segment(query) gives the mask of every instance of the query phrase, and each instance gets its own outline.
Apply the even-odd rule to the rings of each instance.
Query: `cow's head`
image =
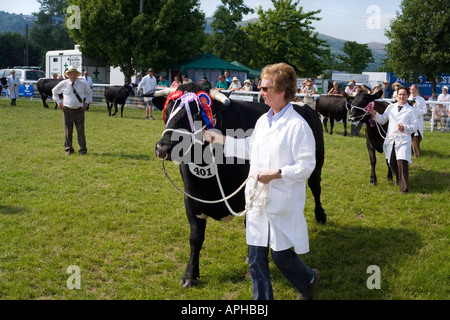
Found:
[[[1,77],[0,80],[1,85],[4,87],[6,87],[8,83],[6,77]]]
[[[134,89],[134,84],[132,83],[128,83],[130,84],[126,84],[123,86],[127,89],[129,96],[135,96]]]
[[[187,84],[180,86],[176,89],[171,88],[158,91],[154,94],[153,102],[156,107],[163,112],[163,117],[166,128],[161,138],[157,143],[155,147],[155,154],[159,159],[176,160],[183,158],[195,143],[202,143],[202,133],[203,129],[213,128],[215,124],[215,116],[222,108],[230,103],[229,99],[224,95],[216,91],[212,91],[196,84]],[[181,145],[181,147],[174,149],[176,145]],[[180,157],[177,159],[173,158]]]
[[[370,108],[374,107],[373,101],[382,97],[383,92],[379,91],[373,94],[369,94],[368,92],[363,90],[358,93],[354,98],[351,103],[352,105],[349,113],[349,117],[352,121],[356,121],[367,122],[370,118],[369,114]]]

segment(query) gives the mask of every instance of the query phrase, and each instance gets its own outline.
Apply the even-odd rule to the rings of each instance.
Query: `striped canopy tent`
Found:
[[[170,74],[171,82],[177,76],[187,75],[194,83],[200,83],[203,77],[207,77],[214,87],[218,80],[219,75],[224,74],[225,70],[229,72],[231,77],[237,77],[240,81],[242,85],[247,78],[249,70],[246,68],[241,67],[220,59],[216,55],[210,54],[205,54],[196,59],[171,66],[167,68]]]

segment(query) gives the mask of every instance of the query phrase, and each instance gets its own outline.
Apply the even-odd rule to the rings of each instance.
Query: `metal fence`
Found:
[[[438,130],[444,132],[450,132],[450,119],[449,115],[450,109],[450,102],[446,102],[426,101],[428,113],[424,115],[424,121],[425,129],[431,131]],[[228,95],[230,99],[246,101],[260,101],[260,97],[259,92],[251,91],[221,91],[225,94]],[[93,93],[93,100],[92,105],[106,106],[106,102],[104,96],[104,89],[110,85],[94,84]],[[130,96],[125,107],[141,109],[145,109],[145,103],[143,98],[135,96],[133,97]],[[34,85],[33,97],[22,97],[22,99],[41,100],[40,96],[36,87]],[[306,95],[304,94],[295,94],[300,100],[305,99]],[[392,99],[380,99],[376,101],[396,102]],[[307,96],[315,99],[321,95],[316,95]]]

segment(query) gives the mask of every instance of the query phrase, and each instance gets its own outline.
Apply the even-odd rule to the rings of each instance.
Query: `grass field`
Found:
[[[163,130],[161,112],[155,112],[156,121],[144,120],[144,110],[125,109],[124,118],[107,116],[106,107],[94,106],[86,114],[87,156],[66,156],[63,147],[63,130],[60,110],[44,109],[41,103],[19,100],[18,107],[11,107],[8,100],[0,99],[0,299],[199,299],[252,299],[248,267],[244,261],[246,250],[243,218],[235,218],[230,224],[209,220],[200,262],[201,284],[196,288],[184,289],[178,284],[189,258],[189,227],[184,211],[183,198],[165,178],[160,163],[154,156],[154,147]],[[321,271],[321,279],[316,290],[316,299],[449,299],[450,134],[426,131],[422,145],[423,157],[414,160],[410,168],[411,194],[400,195],[397,187],[386,181],[387,170],[383,155],[378,155],[378,186],[369,185],[370,166],[364,138],[342,137],[342,124],[337,124],[334,136],[325,135],[326,155],[322,178],[322,200],[329,219],[325,226],[315,224],[313,199],[309,189],[305,209],[309,230],[311,252],[301,257],[308,265]],[[275,298],[289,300],[296,298],[295,290],[271,262]],[[81,287],[73,290],[67,288],[68,266],[79,266]],[[367,272],[368,266],[379,266],[381,289],[368,289],[366,282],[372,274]],[[182,185],[177,166],[170,162],[166,168],[178,184]]]

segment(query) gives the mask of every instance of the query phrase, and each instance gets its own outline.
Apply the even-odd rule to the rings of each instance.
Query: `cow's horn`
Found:
[[[212,99],[220,102],[224,105],[226,106],[230,104],[230,100],[222,93],[218,91],[214,90],[211,90],[210,93],[210,95]]]
[[[156,91],[153,96],[156,97],[161,97],[165,96],[166,97],[168,96],[176,90],[175,88],[166,88],[168,89],[164,89]]]

